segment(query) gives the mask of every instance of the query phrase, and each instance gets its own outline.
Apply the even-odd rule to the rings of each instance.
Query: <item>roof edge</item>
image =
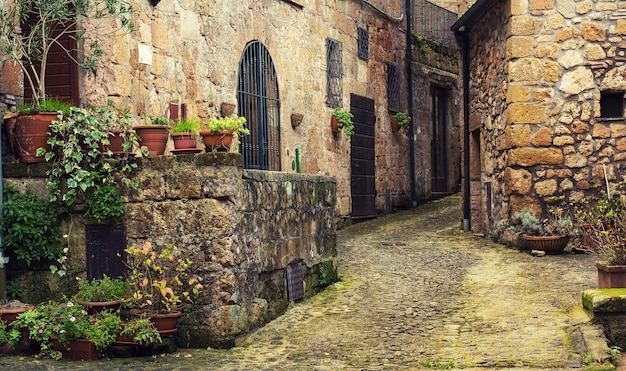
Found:
[[[458,32],[463,27],[475,20],[475,18],[481,14],[483,9],[489,4],[499,0],[478,0],[451,26],[451,31]]]

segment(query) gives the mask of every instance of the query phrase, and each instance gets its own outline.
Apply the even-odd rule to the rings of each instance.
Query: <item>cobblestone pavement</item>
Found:
[[[461,231],[461,198],[457,195],[432,202],[415,209],[385,216],[346,228],[338,232],[338,264],[343,280],[311,299],[292,305],[284,315],[238,341],[238,346],[230,350],[194,350],[180,349],[179,353],[149,358],[103,360],[91,363],[41,360],[12,356],[0,358],[0,369],[80,369],[189,370],[193,369],[250,370],[383,370],[443,369],[453,365],[459,368],[513,368],[517,370],[580,369],[590,357],[584,347],[580,347],[581,328],[592,328],[580,307],[582,289],[596,287],[595,256],[571,254],[539,257],[505,247]]]

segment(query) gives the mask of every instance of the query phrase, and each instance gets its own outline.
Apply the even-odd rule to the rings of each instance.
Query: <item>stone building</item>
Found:
[[[465,219],[474,231],[491,231],[500,220],[507,220],[518,210],[528,208],[536,214],[545,214],[551,202],[558,199],[564,206],[578,202],[585,196],[604,188],[605,170],[609,182],[613,185],[622,180],[625,165],[626,135],[624,116],[626,11],[626,3],[617,1],[479,0],[452,26],[463,46],[464,136],[464,169]]]
[[[245,168],[332,176],[337,179],[337,215],[341,218],[370,217],[381,211],[410,205],[432,196],[433,184],[438,184],[437,192],[457,191],[460,182],[457,107],[456,65],[451,64],[454,48],[435,49],[433,55],[418,64],[414,77],[415,95],[410,103],[405,59],[407,40],[404,0],[382,1],[245,0],[241,1],[131,0],[136,12],[134,19],[135,32],[110,34],[98,40],[105,54],[93,73],[77,69],[70,97],[78,104],[103,104],[110,98],[118,108],[131,110],[138,120],[171,114],[170,107],[185,107],[187,115],[205,120],[218,114],[222,102],[237,103],[237,113],[247,117],[252,134],[244,139],[241,148]],[[1,65],[0,99],[7,108],[20,101],[24,92],[21,75],[11,62]],[[343,134],[332,133],[330,124],[332,112],[337,107],[355,113],[356,134],[349,142]],[[391,130],[390,119],[395,111],[405,111],[415,118],[412,137]],[[434,122],[442,126],[442,141],[433,140]],[[291,124],[291,113],[303,114],[303,121],[297,126]],[[445,49],[443,58],[436,57]],[[445,110],[436,117],[433,113]]]

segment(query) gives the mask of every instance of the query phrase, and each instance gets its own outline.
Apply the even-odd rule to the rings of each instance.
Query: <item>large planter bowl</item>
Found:
[[[58,112],[43,112],[33,115],[19,115],[14,126],[15,145],[18,156],[19,163],[36,163],[45,162],[45,156],[36,156],[38,148],[44,148],[46,152],[51,151],[51,146],[47,143],[48,137],[49,126],[52,121],[56,120],[58,116]]]
[[[549,255],[561,254],[569,241],[571,235],[557,236],[531,236],[524,234],[523,237],[527,247],[532,250],[539,250],[544,252]]]
[[[189,133],[172,133],[171,136],[172,137],[175,149],[195,149],[197,144],[196,135]]]

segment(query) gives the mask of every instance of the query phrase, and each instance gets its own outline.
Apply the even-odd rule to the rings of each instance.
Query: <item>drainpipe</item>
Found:
[[[0,304],[3,304],[7,302],[6,283],[6,270],[5,266],[8,262],[9,258],[4,256],[4,249],[0,248]],[[3,161],[2,156],[2,138],[0,138],[0,222],[3,217],[3,171],[2,165]],[[0,247],[2,242],[2,234],[0,230]]]
[[[418,206],[416,190],[415,169],[414,126],[415,116],[413,110],[412,62],[412,56],[411,17],[411,0],[406,0],[405,4],[406,12],[406,44],[405,59],[407,75],[408,107],[409,115],[413,117],[409,124],[409,156],[410,178],[411,200],[413,208]]]
[[[465,30],[456,29],[455,36],[461,45],[462,60],[463,100],[463,120],[464,160],[464,173],[463,224],[463,231],[468,233],[471,229],[470,218],[471,214],[470,203],[470,155],[469,151],[470,143],[469,116],[469,38]]]

